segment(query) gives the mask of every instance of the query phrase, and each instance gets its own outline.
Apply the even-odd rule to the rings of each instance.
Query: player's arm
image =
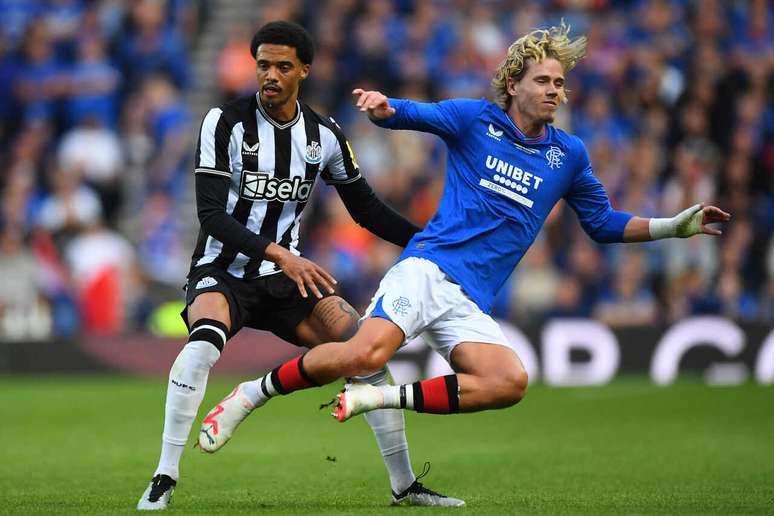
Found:
[[[580,144],[578,155],[581,170],[574,178],[573,183],[565,198],[576,213],[585,232],[594,240],[601,243],[628,242],[640,242],[674,237],[685,238],[698,234],[720,235],[722,231],[707,226],[707,224],[728,221],[731,215],[713,206],[695,205],[670,218],[644,218],[613,209],[605,189],[594,175],[585,147]]]
[[[400,247],[405,247],[414,235],[421,229],[387,206],[374,192],[363,176],[353,182],[335,185],[336,189],[346,208],[356,223],[377,236]]]
[[[707,226],[709,224],[728,221],[731,215],[714,206],[695,205],[670,218],[643,218],[612,209],[609,199],[601,183],[588,172],[567,198],[568,202],[578,215],[582,226],[592,239],[600,243],[623,242],[627,243],[648,241],[669,238],[686,238],[699,234],[704,234],[716,236],[721,234],[721,230]]]
[[[334,122],[327,125],[336,141],[331,141],[329,146],[333,151],[326,161],[319,176],[328,184],[335,187],[347,210],[357,223],[377,236],[398,246],[405,247],[409,241],[420,229],[387,206],[376,195],[361,174],[353,152],[341,128]]]
[[[717,236],[722,234],[721,230],[707,226],[708,224],[729,221],[732,215],[714,206],[705,206],[697,204],[670,218],[650,218],[632,217],[624,229],[623,242],[636,242],[656,240],[666,238],[687,238],[697,234],[704,234]]]
[[[378,91],[367,91],[359,88],[352,91],[356,98],[355,105],[362,112],[367,113],[372,122],[381,127],[392,129],[405,129],[421,131],[436,134],[444,138],[455,139],[463,134],[485,104],[478,100],[464,99],[445,100],[437,103],[427,103],[401,99],[390,98]]]

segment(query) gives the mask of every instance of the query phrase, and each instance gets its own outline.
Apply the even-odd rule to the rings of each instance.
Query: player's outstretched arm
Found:
[[[721,230],[708,226],[710,224],[729,221],[732,216],[715,206],[706,206],[698,204],[684,210],[672,218],[646,218],[634,217],[630,219],[624,230],[624,242],[638,242],[655,240],[667,238],[687,238],[699,234],[704,234],[716,236],[723,234]]]
[[[463,136],[477,114],[487,105],[480,100],[466,99],[449,99],[439,102],[419,102],[406,99],[389,98],[381,92],[356,88],[352,93],[355,98],[355,105],[362,112],[366,112],[371,121],[378,126],[389,129],[412,130],[435,134],[445,139],[455,140]]]

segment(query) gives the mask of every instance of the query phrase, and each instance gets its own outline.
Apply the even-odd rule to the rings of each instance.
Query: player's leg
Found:
[[[259,407],[274,396],[318,385],[317,381],[308,375],[303,364],[303,360],[318,349],[329,350],[322,353],[324,369],[320,376],[332,381],[342,376],[355,377],[357,382],[369,387],[387,384],[386,362],[403,342],[403,332],[391,322],[381,319],[371,320],[346,342],[316,344],[324,339],[334,338],[330,333],[338,333],[342,336],[352,332],[356,326],[354,317],[356,313],[346,302],[336,297],[329,297],[320,302],[313,312],[315,316],[299,324],[296,342],[312,347],[311,351],[284,364],[259,379],[241,384],[233,391],[231,396],[248,398],[252,407]],[[463,506],[464,501],[439,494],[424,487],[415,477],[410,467],[402,411],[372,411],[367,419],[375,434],[386,465],[389,470],[394,503],[431,506]],[[220,403],[206,418],[236,420],[241,421],[250,413],[236,409],[236,405]],[[205,449],[213,443],[204,443],[200,433],[200,446]],[[359,372],[378,370],[376,373],[357,376]],[[332,360],[324,360],[326,354],[332,354]],[[275,333],[283,334],[281,330],[274,328]],[[335,366],[343,367],[340,371]]]
[[[393,498],[393,502],[429,506],[458,506],[465,505],[463,501],[431,491],[418,482],[411,465],[408,444],[405,432],[405,423],[403,411],[398,409],[382,409],[368,412],[364,415],[373,432],[389,475]],[[297,330],[307,347],[312,348],[324,342],[345,340],[354,336],[358,327],[359,315],[346,301],[338,297],[329,297],[319,302],[310,316],[299,324]],[[347,378],[349,384],[363,384],[378,387],[394,384],[387,366],[375,373]]]
[[[203,421],[198,444],[204,451],[215,452],[228,441],[236,428],[254,408],[260,407],[273,397],[331,382],[341,377],[349,377],[367,374],[371,371],[382,369],[403,340],[400,329],[394,330],[398,333],[390,335],[392,340],[385,338],[384,324],[392,324],[387,321],[369,321],[357,331],[354,337],[345,342],[329,343],[318,345],[304,355],[299,356],[281,365],[260,378],[240,384],[223,400],[210,411]],[[322,381],[317,380],[318,376],[310,376],[305,367],[305,358],[320,354],[320,368],[319,377]],[[217,433],[210,431],[210,427],[219,429]],[[313,367],[317,366],[317,362],[313,362]],[[316,369],[313,374],[318,375]]]
[[[246,326],[269,331],[289,342],[308,347],[333,338],[336,333],[343,335],[350,334],[356,329],[355,318],[357,313],[339,297],[329,296],[320,300],[314,297],[302,298],[298,292],[297,285],[283,274],[276,274],[250,282],[250,298],[255,299],[253,315],[244,322]],[[253,409],[261,406],[272,397],[278,394],[286,394],[302,388],[317,386],[318,382],[307,376],[303,367],[303,357],[297,357],[288,363],[276,368],[268,374],[255,380],[242,383],[208,413],[203,422],[199,437],[199,445],[203,451],[215,452],[228,442],[237,427]],[[384,361],[376,368],[358,369],[356,373],[370,373],[383,367],[390,355],[385,355]],[[331,377],[325,384],[347,373],[346,371]]]
[[[485,314],[471,301],[467,299],[456,305],[454,310],[435,324],[428,331],[427,342],[450,363],[457,375],[447,375],[445,382],[456,383],[458,393],[457,408],[458,412],[468,412],[509,407],[517,403],[524,397],[528,382],[527,373],[515,351],[507,345],[507,340],[499,325],[489,315]]]
[[[353,330],[352,317],[356,312],[340,308],[349,306],[337,297],[330,297],[320,300],[300,297],[296,285],[284,275],[278,274],[256,281],[254,294],[261,299],[260,317],[246,321],[246,325],[270,331],[287,341],[300,345],[320,347],[317,343],[324,339],[332,338],[331,331],[318,321],[306,320],[316,311],[329,319],[327,326],[333,326],[334,331],[344,334]],[[316,379],[307,375],[303,365],[304,354],[278,367],[263,377],[240,384],[220,403],[213,408],[204,419],[199,437],[199,444],[202,450],[212,453],[227,443],[236,428],[254,408],[260,407],[273,396],[320,385]],[[377,357],[339,350],[345,343],[322,344],[326,347],[333,347],[335,357],[347,357],[346,361],[342,358],[335,358],[340,366],[348,366],[340,371],[327,371],[323,383],[328,383],[342,376],[355,376],[381,370],[403,340],[398,328],[392,351],[382,353]],[[365,342],[375,342],[379,339],[371,333],[359,339]],[[346,343],[354,345],[357,336]],[[376,347],[372,344],[365,349],[370,350]],[[375,358],[382,361],[373,366]],[[353,357],[365,363],[357,363]]]
[[[344,342],[331,342],[318,345],[304,354],[296,357],[279,366],[254,382],[258,386],[260,394],[258,398],[262,404],[267,400],[278,395],[285,395],[300,390],[327,384],[341,378],[370,375],[372,371],[382,370],[403,342],[403,333],[396,325],[383,319],[367,319],[352,338]]]
[[[362,323],[353,337],[343,342],[330,342],[316,346],[307,353],[282,365],[261,379],[261,390],[266,398],[279,394],[285,394],[301,389],[332,382],[338,378],[367,375],[382,368],[402,344],[407,334],[411,334],[421,320],[419,316],[421,301],[413,296],[424,289],[427,295],[431,295],[428,288],[416,289],[417,284],[428,285],[426,274],[429,262],[410,258],[393,266],[384,277],[367,311],[368,315],[379,313],[381,317],[369,317]],[[394,307],[397,311],[395,317],[402,320],[399,325],[383,312],[383,299],[389,290],[395,298]],[[404,298],[398,292],[405,292],[411,299]]]
[[[344,421],[356,415],[376,408],[393,407],[437,414],[449,414],[461,412],[470,412],[509,407],[519,402],[525,395],[527,384],[527,374],[514,351],[502,345],[485,343],[463,342],[455,347],[451,361],[456,373],[403,385],[382,387],[376,392],[349,385],[339,396],[340,402],[333,415],[340,421]]]
[[[459,390],[459,412],[469,412],[510,407],[521,401],[526,393],[528,381],[527,373],[517,355],[511,348],[501,345],[486,343],[464,342],[456,345],[451,353],[451,364],[456,373]]]
[[[170,370],[165,409],[165,418],[160,459],[152,480],[138,503],[138,510],[155,510],[166,509],[179,476],[179,463],[193,423],[204,395],[210,369],[218,359],[228,337],[231,324],[229,304],[222,292],[211,291],[199,294],[187,308],[187,320],[190,330],[188,341],[176,358]]]
[[[527,375],[516,353],[506,345],[506,339],[498,324],[488,315],[483,313],[462,291],[459,285],[444,278],[433,283],[434,300],[431,305],[439,306],[442,313],[427,326],[422,334],[426,342],[449,362],[457,373],[425,380],[406,385],[381,387],[379,394],[363,389],[347,389],[339,395],[340,404],[334,414],[338,420],[343,421],[375,405],[379,407],[397,407],[438,414],[446,414],[508,407],[520,401],[524,395],[527,384]]]

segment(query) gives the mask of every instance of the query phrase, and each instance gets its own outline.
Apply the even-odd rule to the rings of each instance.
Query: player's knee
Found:
[[[528,382],[528,376],[526,372],[522,367],[508,372],[503,379],[503,389],[504,401],[509,406],[515,405],[523,399],[526,393]]]
[[[210,369],[218,359],[228,337],[228,330],[226,325],[219,321],[211,319],[199,319],[192,326],[188,341],[181,352],[178,358],[195,367]]]
[[[186,344],[179,354],[175,362],[175,365],[183,364],[185,366],[200,369],[208,370],[214,366],[220,356],[220,352],[213,346],[209,343],[201,341],[195,341]]]

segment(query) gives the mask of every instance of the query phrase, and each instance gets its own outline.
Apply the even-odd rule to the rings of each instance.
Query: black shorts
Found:
[[[230,337],[234,335],[243,327],[247,327],[271,332],[286,341],[301,346],[297,341],[296,326],[309,316],[320,299],[311,294],[306,298],[302,297],[296,284],[282,272],[254,279],[243,279],[234,277],[219,267],[204,264],[190,271],[186,288],[186,306],[181,315],[188,326],[187,306],[191,304],[199,294],[210,292],[218,292],[224,295],[229,305],[231,321]]]

